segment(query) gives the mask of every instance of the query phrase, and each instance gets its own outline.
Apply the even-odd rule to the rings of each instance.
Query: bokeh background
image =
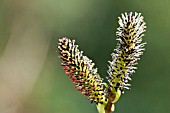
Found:
[[[65,74],[60,64],[60,59],[56,56],[60,55],[56,51],[57,40],[65,36],[76,40],[81,50],[95,62],[101,76],[106,77],[107,61],[111,59],[110,55],[115,47],[116,41],[115,31],[118,26],[117,17],[124,12],[141,12],[144,17],[147,24],[147,31],[143,40],[147,43],[146,50],[139,63],[138,68],[133,76],[131,83],[132,85],[131,90],[126,91],[125,93],[116,104],[116,109],[114,113],[170,113],[170,76],[169,72],[170,64],[170,30],[170,13],[169,0],[14,0],[1,0],[0,3],[0,81],[0,113],[97,113],[95,105],[90,103],[82,94],[75,90],[70,80]]]

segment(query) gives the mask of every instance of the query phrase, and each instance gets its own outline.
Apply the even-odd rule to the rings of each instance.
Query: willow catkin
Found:
[[[109,82],[110,87],[113,92],[120,90],[122,94],[124,91],[124,89],[129,89],[130,84],[128,84],[128,81],[131,80],[131,76],[135,71],[138,59],[139,61],[140,59],[140,57],[145,49],[143,48],[146,43],[142,43],[142,37],[144,36],[143,32],[145,32],[145,27],[146,29],[145,23],[143,20],[143,16],[141,16],[141,13],[137,13],[133,14],[131,11],[129,14],[125,13],[126,14],[122,14],[122,18],[119,17],[119,26],[117,29],[118,31],[116,32],[117,40],[118,40],[116,49],[114,51],[111,55],[113,60],[109,61],[109,68],[108,72],[109,76],[107,77]]]
[[[116,48],[111,55],[112,56],[112,60],[107,62],[109,62],[108,68],[109,67],[108,71],[108,76],[106,77],[108,81],[108,85],[104,83],[102,78],[101,78],[97,72],[97,68],[94,68],[94,63],[88,57],[83,55],[83,52],[78,49],[78,45],[75,45],[75,40],[71,40],[65,37],[60,39],[59,40],[58,44],[58,48],[60,52],[60,57],[62,61],[62,65],[65,71],[66,75],[67,75],[71,78],[75,88],[79,91],[84,95],[92,102],[96,102],[99,113],[109,113],[113,111],[114,109],[114,104],[119,98],[126,88],[128,90],[130,85],[128,81],[131,80],[131,76],[135,71],[138,59],[139,60],[140,60],[140,56],[143,54],[145,43],[142,42],[142,37],[144,36],[143,32],[145,32],[146,24],[143,19],[143,16],[141,16],[141,13],[134,13],[134,15],[131,11],[130,13],[126,13],[121,15],[122,16],[117,18],[119,18],[119,26],[116,33],[117,39],[117,44]]]
[[[66,75],[67,75],[71,78],[75,88],[88,98],[91,102],[100,103],[104,104],[105,103],[107,102],[106,94],[103,87],[103,80],[99,75],[97,72],[97,68],[94,68],[94,63],[88,57],[83,55],[83,52],[78,49],[78,45],[75,45],[75,40],[71,40],[65,37],[61,39],[59,39],[58,48],[60,51],[60,56],[62,60],[62,66],[63,66],[66,73]]]

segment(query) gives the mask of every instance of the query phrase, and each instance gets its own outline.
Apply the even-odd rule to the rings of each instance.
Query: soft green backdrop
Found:
[[[10,31],[12,20],[26,15],[28,16],[29,20],[28,22],[32,22],[36,17],[36,20],[41,21],[42,28],[49,31],[45,33],[48,42],[50,40],[50,46],[46,60],[36,83],[29,97],[25,101],[20,112],[27,113],[97,113],[95,105],[90,103],[86,98],[73,88],[71,81],[65,74],[60,64],[60,59],[56,56],[60,55],[56,51],[57,39],[66,36],[72,39],[76,39],[76,43],[79,44],[80,49],[83,50],[85,55],[89,56],[96,64],[99,69],[99,72],[102,77],[106,77],[107,61],[111,59],[110,55],[115,47],[116,39],[115,33],[118,26],[117,17],[124,12],[141,12],[144,17],[147,24],[147,31],[145,34],[144,39],[147,43],[146,50],[139,63],[136,73],[133,75],[131,83],[132,85],[131,90],[125,91],[125,93],[116,104],[116,109],[115,113],[170,113],[170,72],[169,74],[170,62],[170,13],[169,0],[37,0],[30,2],[23,3],[23,1],[15,0],[19,3],[26,6],[23,11],[25,13],[17,13],[21,10],[15,10],[16,5],[6,1],[2,0],[0,2],[0,55],[2,56],[6,46],[10,37]]]

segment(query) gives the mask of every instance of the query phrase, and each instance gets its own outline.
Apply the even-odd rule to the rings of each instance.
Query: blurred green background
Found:
[[[30,93],[21,99],[22,100],[17,107],[18,111],[15,113],[97,113],[95,104],[91,104],[83,95],[74,89],[70,79],[65,74],[62,67],[60,65],[60,59],[56,56],[60,55],[56,51],[57,40],[65,36],[72,39],[76,39],[76,43],[79,44],[79,48],[85,52],[83,53],[94,61],[99,69],[99,73],[103,78],[108,74],[106,73],[107,67],[107,61],[111,59],[110,55],[115,47],[116,43],[116,38],[115,33],[118,26],[117,18],[121,13],[128,12],[141,12],[147,24],[147,31],[143,39],[147,43],[146,50],[139,63],[138,68],[132,78],[131,84],[132,84],[131,90],[125,91],[125,93],[116,104],[116,109],[114,113],[170,113],[170,96],[170,88],[169,84],[170,78],[169,70],[170,64],[170,54],[169,50],[170,46],[170,21],[170,13],[169,0],[92,0],[24,0],[26,1],[18,0],[0,0],[0,56],[2,58],[11,37],[15,34],[17,40],[22,40],[22,35],[32,38],[32,31],[35,34],[33,40],[23,42],[25,43],[30,42],[27,44],[34,47],[33,42],[35,40],[45,45],[50,44],[45,48],[47,49],[42,68],[41,68],[35,81],[27,85],[25,84],[31,79],[25,79],[24,85],[26,85]],[[0,112],[4,109],[10,109],[11,107],[0,108]],[[17,76],[15,79],[17,82],[22,81],[22,79],[16,80]],[[20,27],[22,31],[18,30],[16,26]],[[1,100],[1,105],[5,103]],[[15,100],[12,105],[16,103]],[[37,57],[41,58],[41,55]],[[5,75],[0,75],[1,76],[7,76]],[[36,31],[34,30],[36,26]],[[18,41],[16,41],[17,46]]]

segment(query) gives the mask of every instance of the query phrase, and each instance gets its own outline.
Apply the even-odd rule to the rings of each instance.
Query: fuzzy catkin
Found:
[[[143,20],[143,16],[141,16],[141,13],[137,13],[133,14],[131,11],[129,14],[125,13],[126,14],[122,14],[122,19],[120,16],[119,19],[119,26],[117,29],[118,31],[116,32],[117,40],[118,40],[116,49],[114,51],[111,55],[113,60],[109,61],[109,70],[107,71],[109,75],[108,78],[107,76],[110,86],[111,90],[115,90],[116,91],[121,90],[122,94],[124,91],[124,89],[129,89],[130,84],[128,84],[128,81],[131,80],[131,76],[135,71],[138,59],[139,61],[140,59],[140,57],[145,49],[143,48],[146,43],[142,43],[142,37],[144,36],[143,32],[145,32],[145,28],[146,28],[145,24],[146,24]]]
[[[103,80],[97,72],[97,68],[94,68],[94,63],[88,57],[83,55],[83,52],[78,49],[78,45],[75,45],[75,40],[71,40],[65,37],[60,39],[59,40],[58,44],[58,48],[60,52],[60,57],[62,61],[61,65],[62,65],[65,71],[66,75],[67,75],[71,78],[75,88],[79,91],[84,95],[92,102],[96,102],[99,113],[103,113],[105,112],[109,113],[113,111],[114,109],[114,104],[119,98],[124,91],[126,89],[130,89],[129,86],[130,88],[129,80],[131,80],[131,75],[135,72],[136,66],[139,63],[136,61],[140,60],[140,57],[143,53],[145,49],[144,47],[146,43],[142,43],[142,38],[143,38],[146,26],[144,25],[146,24],[143,19],[143,16],[141,16],[141,13],[136,13],[129,12],[131,13],[126,13],[121,15],[121,17],[118,17],[119,21],[118,20],[119,26],[116,33],[117,39],[117,43],[116,48],[111,55],[112,58],[110,62],[109,60],[108,71],[108,76],[106,77],[108,81],[108,84],[104,83]]]
[[[105,103],[107,102],[106,94],[104,90],[103,84],[103,80],[99,75],[97,72],[97,68],[94,68],[94,63],[88,57],[83,55],[83,52],[78,49],[78,45],[75,45],[75,40],[71,40],[65,37],[61,39],[59,39],[58,48],[60,51],[60,53],[62,61],[62,66],[63,66],[66,73],[66,75],[67,75],[71,78],[75,88],[88,98],[91,102],[100,103],[104,104]]]

